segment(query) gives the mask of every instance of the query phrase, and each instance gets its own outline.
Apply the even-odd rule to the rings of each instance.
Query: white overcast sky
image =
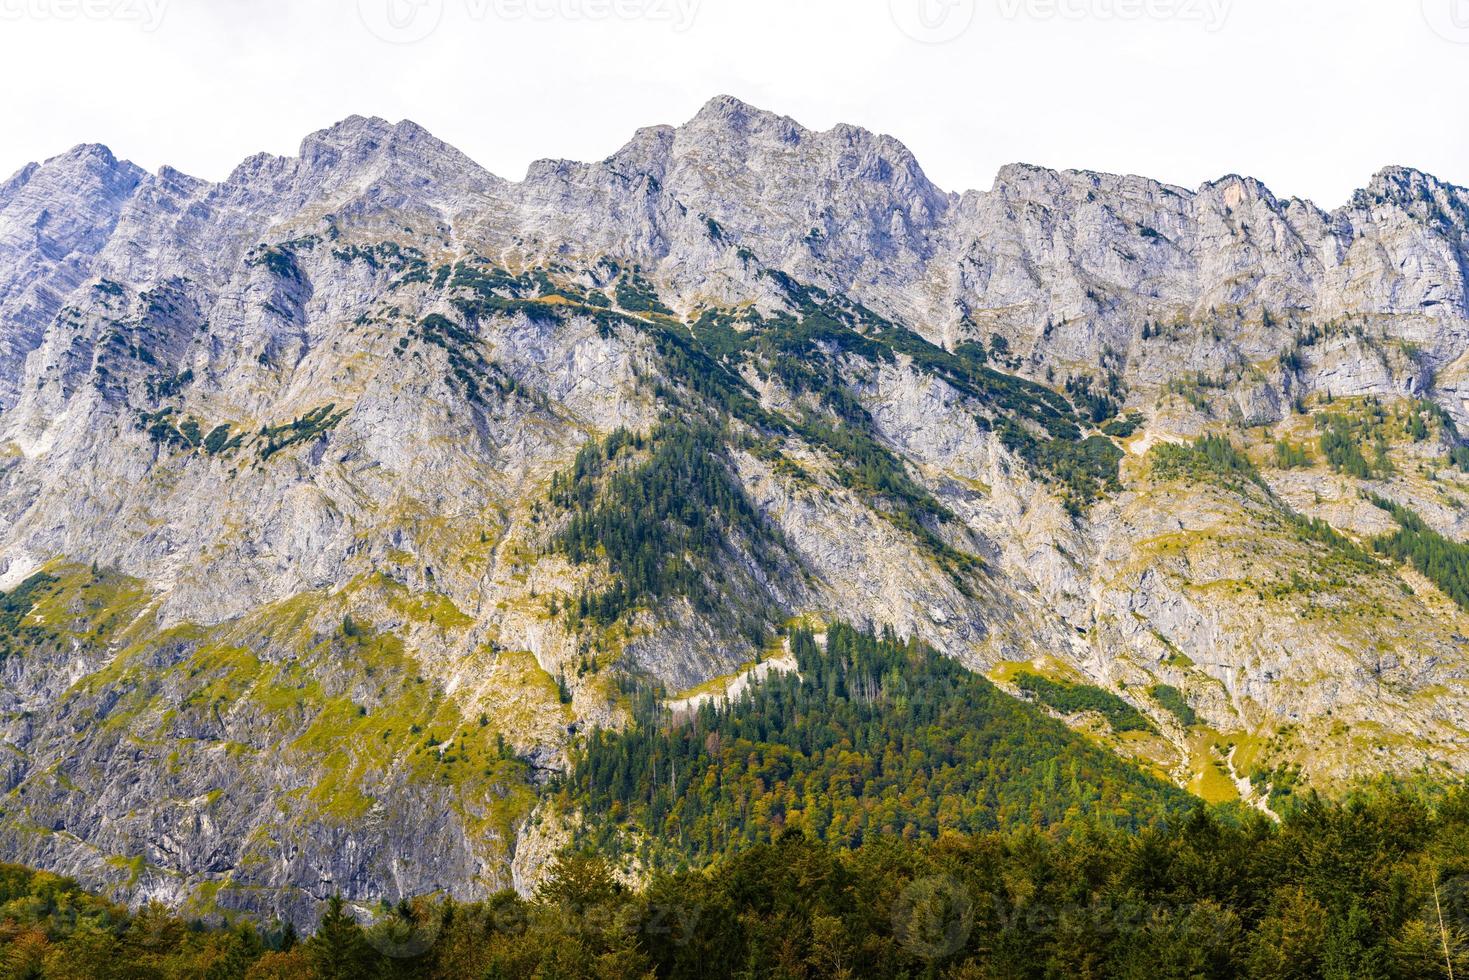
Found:
[[[503,177],[519,179],[533,158],[605,158],[642,125],[686,121],[712,94],[728,93],[820,129],[845,121],[894,135],[911,147],[932,179],[946,189],[988,188],[998,167],[1011,161],[1141,174],[1188,186],[1231,172],[1256,175],[1282,195],[1301,195],[1334,208],[1383,165],[1402,162],[1469,185],[1469,0],[0,0],[0,172],[84,142],[100,142],[151,170],[164,163],[217,180],[252,151],[294,152],[303,135],[353,113],[414,119]]]

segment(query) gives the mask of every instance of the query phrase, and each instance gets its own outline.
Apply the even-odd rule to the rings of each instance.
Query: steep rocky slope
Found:
[[[1137,178],[1009,166],[988,192],[941,192],[901,144],[848,126],[821,133],[722,97],[684,126],[646,129],[604,162],[537,162],[519,184],[493,177],[413,124],[354,118],[306,139],[297,158],[251,157],[221,184],[137,169],[89,146],[24,169],[0,188],[0,589],[25,591],[5,625],[3,849],[13,858],[72,872],[135,899],[159,895],[203,912],[241,908],[308,918],[317,898],[339,891],[365,901],[443,889],[471,896],[531,875],[533,785],[584,726],[620,723],[632,682],[661,683],[673,696],[743,670],[793,616],[888,624],[1008,683],[1021,668],[1117,691],[1152,718],[1159,734],[1118,733],[1084,713],[1073,724],[1210,797],[1266,797],[1301,779],[1325,786],[1381,769],[1469,769],[1469,615],[1429,579],[1372,551],[1395,521],[1362,491],[1409,506],[1448,540],[1463,539],[1469,477],[1450,458],[1468,421],[1469,191],[1394,167],[1333,213],[1232,176],[1192,192]],[[1224,433],[1240,459],[1189,447],[1204,432]]]

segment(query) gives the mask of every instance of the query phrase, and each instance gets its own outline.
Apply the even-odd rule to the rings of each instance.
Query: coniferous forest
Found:
[[[655,874],[643,889],[625,888],[608,859],[590,855],[565,856],[531,899],[506,892],[479,903],[423,899],[382,909],[366,927],[336,901],[327,902],[319,929],[310,937],[246,926],[210,927],[178,920],[156,906],[131,914],[50,874],[0,866],[0,973],[7,977],[429,978],[856,977],[1404,978],[1463,976],[1469,961],[1469,796],[1386,787],[1336,804],[1308,798],[1279,827],[1262,815],[1232,819],[1198,808],[1160,825],[1135,831],[1078,818],[1063,827],[943,834],[927,841],[877,834],[855,849],[832,846],[792,828],[699,870]]]
[[[947,830],[971,832],[1016,826],[1049,827],[1083,819],[1100,826],[1142,827],[1188,810],[1191,797],[1090,744],[1047,716],[999,691],[989,681],[919,643],[868,633],[837,623],[819,644],[809,629],[792,630],[789,647],[800,670],[771,676],[727,708],[706,701],[693,715],[672,716],[651,698],[642,698],[639,723],[630,732],[592,732],[562,792],[565,803],[590,814],[583,843],[609,855],[627,852],[656,867],[702,864],[743,845],[772,839],[788,828],[799,828],[814,839],[848,847],[883,837],[930,839]],[[1140,721],[1125,701],[1109,696]]]

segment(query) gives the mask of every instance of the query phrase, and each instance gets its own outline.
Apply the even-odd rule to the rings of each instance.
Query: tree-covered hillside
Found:
[[[809,629],[793,629],[789,643],[799,671],[773,674],[730,705],[705,702],[694,713],[671,714],[648,695],[641,699],[638,725],[625,732],[594,731],[579,752],[561,793],[562,804],[585,813],[584,842],[613,855],[628,847],[653,866],[698,865],[791,828],[845,847],[881,838],[932,839],[945,830],[974,831],[1020,826],[1045,827],[1080,819],[1101,826],[1147,827],[1192,808],[1193,799],[1091,744],[1036,709],[1008,697],[983,678],[921,644],[834,624],[821,644]]]

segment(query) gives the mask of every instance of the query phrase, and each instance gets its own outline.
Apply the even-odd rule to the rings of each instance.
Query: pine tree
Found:
[[[374,966],[374,952],[367,942],[362,929],[339,895],[334,895],[327,901],[326,908],[315,933],[304,946],[319,980],[357,980],[369,976]]]

